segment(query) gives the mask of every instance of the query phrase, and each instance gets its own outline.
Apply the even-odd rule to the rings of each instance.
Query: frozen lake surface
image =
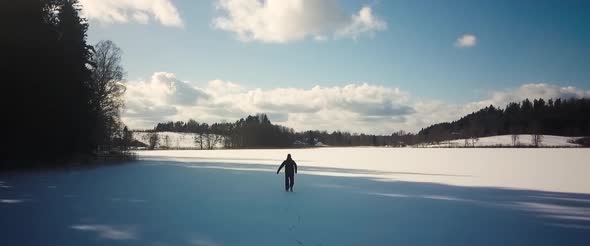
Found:
[[[273,150],[154,151],[139,152],[141,159],[133,164],[82,169],[0,173],[0,245],[298,245],[587,245],[590,240],[590,168],[587,162],[590,152],[586,149],[443,149],[322,148],[316,149]],[[299,173],[295,178],[295,193],[286,193],[283,189],[283,174],[275,175],[276,169],[287,153],[291,153],[299,166]]]

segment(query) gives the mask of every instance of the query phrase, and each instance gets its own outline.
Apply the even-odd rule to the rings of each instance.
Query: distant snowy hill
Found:
[[[159,143],[155,148],[162,148],[185,149],[190,149],[201,148],[195,142],[195,137],[199,134],[193,133],[164,132],[157,132],[159,136]],[[133,132],[133,138],[149,146],[149,136],[150,132]],[[224,143],[220,142],[215,144],[215,148],[222,148]],[[207,141],[207,137],[203,135],[203,142]]]
[[[485,147],[502,146],[511,147],[513,146],[512,135],[498,135],[500,136],[495,136],[479,138],[474,141],[470,139],[467,140],[467,147]],[[580,145],[570,142],[580,137],[570,137],[547,135],[543,135],[542,140],[540,146],[545,147],[580,147]],[[427,147],[465,147],[466,143],[465,139],[459,139],[457,140],[445,141],[435,145],[427,145]],[[532,135],[518,135],[518,146],[533,146],[532,139]]]

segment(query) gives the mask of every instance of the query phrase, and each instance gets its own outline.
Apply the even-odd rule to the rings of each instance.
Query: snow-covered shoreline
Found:
[[[537,148],[516,149],[512,148],[457,148],[453,149],[443,148],[332,148],[292,149],[270,149],[260,150],[250,149],[205,151],[197,150],[175,150],[137,151],[139,158],[146,160],[161,160],[176,161],[190,166],[211,163],[241,164],[240,168],[255,167],[250,165],[264,165],[277,166],[290,152],[301,167],[302,173],[336,176],[363,176],[379,180],[398,181],[429,182],[463,186],[497,187],[577,193],[590,193],[590,184],[587,180],[587,175],[590,171],[590,165],[584,162],[590,157],[590,149],[578,148],[551,148],[547,149]]]

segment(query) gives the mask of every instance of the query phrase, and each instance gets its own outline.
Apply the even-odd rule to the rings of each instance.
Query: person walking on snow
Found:
[[[277,171],[277,175],[284,166],[285,168],[285,188],[287,192],[289,191],[293,192],[294,178],[294,174],[297,173],[297,166],[295,162],[292,158],[290,154],[288,154],[286,160],[282,162],[282,163],[278,169]]]

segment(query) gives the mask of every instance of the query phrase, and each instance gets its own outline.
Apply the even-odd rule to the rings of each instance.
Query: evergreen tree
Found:
[[[10,23],[4,22],[2,45],[4,80],[0,86],[0,103],[6,118],[19,120],[2,121],[2,129],[8,129],[6,137],[11,144],[0,149],[1,164],[24,163],[48,163],[46,160],[68,159],[75,155],[89,155],[102,143],[93,136],[97,125],[104,124],[104,119],[92,109],[92,96],[95,91],[91,86],[91,61],[92,47],[87,45],[86,34],[89,24],[79,15],[80,7],[77,0],[21,0],[2,5],[8,9]],[[10,160],[25,160],[23,163]]]

